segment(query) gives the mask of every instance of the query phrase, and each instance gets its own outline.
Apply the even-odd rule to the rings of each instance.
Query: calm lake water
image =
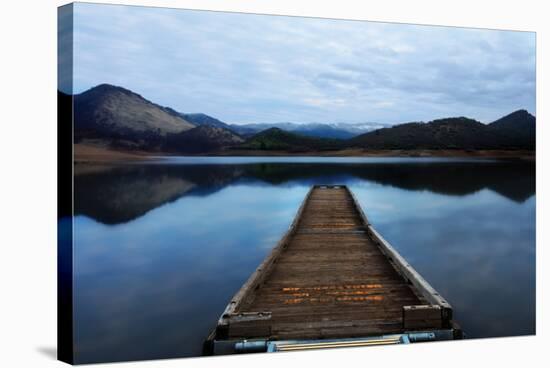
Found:
[[[348,185],[354,192],[374,226],[454,307],[456,319],[470,338],[535,334],[535,163],[482,160],[377,158],[204,158],[160,159],[153,162],[110,166],[77,165],[75,170],[74,269],[75,331],[77,362],[88,362],[179,357],[200,355],[203,340],[213,328],[227,303],[287,229],[310,186],[316,183]]]

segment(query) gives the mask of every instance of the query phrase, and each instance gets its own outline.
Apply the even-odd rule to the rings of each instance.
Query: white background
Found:
[[[57,7],[65,2],[53,0],[24,1],[8,0],[2,2],[0,14],[1,111],[0,158],[2,162],[0,200],[0,250],[0,367],[55,367],[65,365],[55,360],[56,338],[56,28]],[[548,275],[548,209],[548,172],[549,146],[542,143],[549,140],[546,119],[548,115],[550,46],[549,11],[544,9],[545,1],[426,1],[422,0],[382,1],[261,0],[254,1],[238,0],[189,0],[125,1],[102,1],[112,3],[309,16],[536,31],[537,37],[537,336],[420,344],[405,346],[373,347],[300,353],[183,359],[126,363],[118,363],[117,366],[156,367],[209,367],[222,365],[232,367],[324,366],[355,365],[464,367],[469,366],[540,366],[549,361],[548,291],[544,291]]]

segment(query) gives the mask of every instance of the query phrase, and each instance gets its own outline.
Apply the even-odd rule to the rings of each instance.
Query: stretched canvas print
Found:
[[[71,364],[245,353],[265,353],[363,346],[366,357],[376,345],[430,343],[437,341],[535,334],[535,32],[513,31],[81,3],[73,3],[58,9],[58,237],[58,358]]]

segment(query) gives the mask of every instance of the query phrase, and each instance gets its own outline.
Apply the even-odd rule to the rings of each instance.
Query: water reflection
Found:
[[[454,305],[457,318],[470,337],[480,337],[531,334],[535,332],[535,171],[533,163],[507,162],[391,161],[375,160],[367,163],[350,162],[300,163],[255,162],[224,164],[217,162],[193,164],[179,162],[114,166],[78,166],[75,171],[75,291],[76,349],[78,362],[164,358],[200,355],[202,341],[210,331],[227,302],[286,230],[310,185],[314,183],[343,183],[351,186],[374,226]]]
[[[175,200],[185,195],[209,195],[229,185],[245,181],[250,184],[311,185],[317,183],[339,183],[354,179],[360,179],[409,190],[428,190],[435,193],[454,195],[464,195],[473,193],[485,188],[490,189],[517,202],[523,202],[535,193],[535,163],[491,161],[425,162],[416,162],[407,159],[403,162],[373,162],[365,164],[348,163],[259,163],[226,165],[222,164],[163,164],[81,167],[75,168],[75,213],[86,215],[106,224],[115,224],[129,221],[143,215],[152,209]]]

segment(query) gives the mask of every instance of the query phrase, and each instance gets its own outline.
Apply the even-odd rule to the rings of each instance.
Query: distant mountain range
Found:
[[[171,108],[158,105],[127,89],[106,84],[102,84],[74,96],[74,131],[75,141],[118,148],[182,154],[189,153],[211,153],[223,150],[236,150],[307,152],[346,149],[346,148],[383,150],[388,149],[410,150],[415,149],[454,149],[469,150],[492,149],[516,149],[535,150],[536,118],[524,110],[518,110],[490,124],[486,124],[464,117],[440,119],[426,123],[418,122],[390,126],[376,123],[349,124],[345,123],[322,124],[318,123],[294,123],[230,125],[203,113],[181,113]],[[69,98],[60,92],[60,98]]]
[[[250,137],[242,144],[237,147],[241,149],[256,150],[269,150],[295,152],[322,151],[339,149],[342,145],[342,140],[323,138],[319,138],[302,135],[286,131],[279,128],[269,128],[258,133]]]
[[[266,124],[244,124],[240,125],[234,124],[229,125],[230,129],[244,136],[251,136],[259,132],[268,128],[276,128],[298,134],[312,137],[323,138],[348,139],[361,134],[389,126],[385,124],[368,122],[364,123],[300,123],[282,122],[284,123]]]

